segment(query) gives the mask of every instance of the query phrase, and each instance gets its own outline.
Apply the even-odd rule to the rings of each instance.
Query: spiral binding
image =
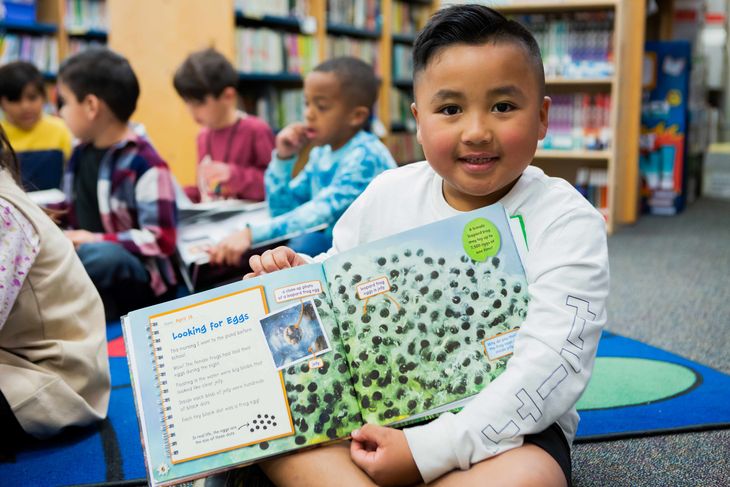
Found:
[[[171,411],[170,400],[166,395],[169,391],[167,387],[167,383],[164,359],[161,354],[163,348],[158,344],[160,343],[159,332],[156,328],[157,322],[150,321],[146,329],[150,338],[150,342],[151,346],[149,351],[151,359],[156,366],[157,378],[154,385],[158,393],[157,405],[160,411],[159,422],[159,426],[163,440],[168,446],[164,451],[165,456],[169,461],[171,454],[177,454],[177,451],[172,451],[172,447],[177,445],[177,442],[173,440],[175,433],[171,431],[174,427],[173,416],[170,412]]]

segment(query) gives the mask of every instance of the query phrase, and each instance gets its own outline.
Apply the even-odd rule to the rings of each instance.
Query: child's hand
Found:
[[[217,193],[216,188],[223,184],[227,183],[230,180],[232,171],[230,165],[224,162],[211,161],[205,164],[201,164],[199,168],[207,190],[211,193]]]
[[[274,249],[268,250],[262,254],[253,256],[249,259],[249,264],[251,268],[252,272],[245,275],[244,278],[253,277],[283,269],[304,265],[307,263],[302,257],[290,248],[281,246]]]
[[[292,157],[300,151],[306,144],[309,140],[305,123],[293,123],[281,130],[277,135],[275,141],[276,154],[279,159],[287,159]]]
[[[247,228],[239,232],[234,233],[225,238],[219,243],[208,250],[209,256],[209,263],[213,265],[220,265],[225,264],[231,266],[239,266],[243,255],[251,246],[251,242],[252,238],[250,229]]]
[[[352,432],[351,455],[352,461],[372,478],[378,485],[389,486],[412,485],[423,481],[413,458],[404,433],[399,430],[370,424],[366,424],[361,428]]]
[[[102,240],[101,234],[97,234],[84,230],[65,230],[64,233],[67,238],[73,243],[75,249],[78,249],[79,246],[86,243],[91,243],[98,242]]]

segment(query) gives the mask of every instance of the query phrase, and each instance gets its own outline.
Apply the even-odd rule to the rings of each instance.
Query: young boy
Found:
[[[15,61],[0,67],[0,105],[6,120],[0,121],[16,151],[20,162],[23,186],[28,191],[60,188],[63,171],[71,151],[72,138],[70,132],[61,119],[43,113],[43,107],[46,101],[46,95],[43,76],[33,64],[25,61]]]
[[[274,147],[274,136],[270,127],[262,120],[237,109],[238,94],[237,90],[238,74],[228,60],[220,53],[212,48],[190,54],[174,75],[173,83],[177,92],[184,100],[196,122],[204,127],[197,137],[198,157],[198,187],[184,188],[189,197],[196,202],[219,198],[233,198],[260,201],[264,200],[264,172],[271,158],[271,153]]]
[[[329,60],[317,66],[304,80],[305,122],[290,124],[277,134],[275,151],[265,177],[267,198],[272,219],[267,222],[252,225],[228,237],[210,251],[210,262],[216,264],[239,265],[242,256],[253,244],[305,231],[310,228],[323,224],[333,225],[376,175],[396,165],[389,151],[377,137],[363,130],[370,118],[372,108],[377,98],[378,82],[371,66],[360,60],[348,56]],[[290,244],[303,254],[315,255],[329,248],[331,243],[331,228],[323,233],[310,234]],[[292,179],[292,170],[298,153],[307,143],[314,146],[303,170]]]
[[[527,29],[484,6],[453,6],[437,12],[416,39],[413,53],[415,101],[412,108],[427,161],[387,172],[375,180],[335,226],[332,254],[417,226],[498,202],[520,223],[516,234],[529,284],[530,304],[507,369],[457,414],[445,413],[429,424],[398,430],[369,424],[353,432],[350,451],[340,444],[262,463],[263,470],[279,485],[305,484],[319,478],[318,485],[327,485],[327,478],[340,485],[406,485],[423,482],[435,485],[525,485],[562,486],[571,484],[570,446],[579,420],[575,406],[590,377],[601,329],[606,320],[605,304],[608,292],[608,263],[604,219],[568,182],[546,176],[540,169],[530,166],[538,140],[546,135],[550,99],[544,96],[544,74],[538,46]],[[250,259],[254,274],[301,264],[305,259],[284,247]]]
[[[60,67],[58,89],[62,104],[61,113],[73,133],[81,142],[72,154],[64,180],[69,229],[65,234],[73,243],[83,264],[103,299],[107,318],[116,317],[130,310],[147,305],[167,292],[176,281],[170,257],[174,253],[176,238],[176,210],[172,179],[168,167],[148,141],[133,134],[127,123],[135,109],[139,93],[138,81],[131,67],[125,58],[105,48],[93,48],[68,58]]]

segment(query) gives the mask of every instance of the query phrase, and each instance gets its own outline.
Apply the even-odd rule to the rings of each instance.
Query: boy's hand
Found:
[[[275,141],[276,156],[280,159],[289,159],[299,152],[306,144],[310,140],[307,134],[306,125],[300,122],[288,125],[277,134]]]
[[[234,233],[225,238],[219,243],[208,250],[209,256],[209,263],[213,265],[220,265],[239,266],[243,255],[251,246],[252,237],[250,229],[247,228],[239,232]]]
[[[302,257],[290,248],[281,246],[274,249],[268,250],[262,254],[253,256],[248,260],[252,271],[244,276],[244,278],[254,277],[279,270],[304,265],[307,263]]]
[[[98,242],[102,240],[102,236],[85,230],[65,230],[64,233],[67,238],[73,243],[75,249],[78,249],[79,246],[86,243],[91,243]]]
[[[361,428],[352,432],[351,455],[353,462],[370,476],[378,485],[389,486],[412,485],[423,481],[413,458],[404,433],[399,430],[370,424],[366,424]]]
[[[218,185],[227,183],[231,177],[231,169],[230,165],[224,162],[211,161],[205,164],[200,164],[200,169],[207,188],[210,193],[216,193],[216,188]]]

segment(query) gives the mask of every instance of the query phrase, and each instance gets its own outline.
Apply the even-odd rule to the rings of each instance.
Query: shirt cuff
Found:
[[[272,225],[268,222],[257,223],[249,224],[245,226],[250,229],[251,235],[251,243],[254,244],[260,243],[274,238],[272,229]]]
[[[270,164],[278,166],[277,169],[287,169],[292,168],[295,163],[297,159],[297,153],[291,157],[286,159],[282,159],[277,156],[276,150],[272,150],[272,158]]]
[[[452,425],[453,415],[449,413],[444,413],[437,419],[425,425],[408,428],[403,430],[414,460],[425,484],[429,483],[448,472],[461,467],[450,440],[454,426]]]

